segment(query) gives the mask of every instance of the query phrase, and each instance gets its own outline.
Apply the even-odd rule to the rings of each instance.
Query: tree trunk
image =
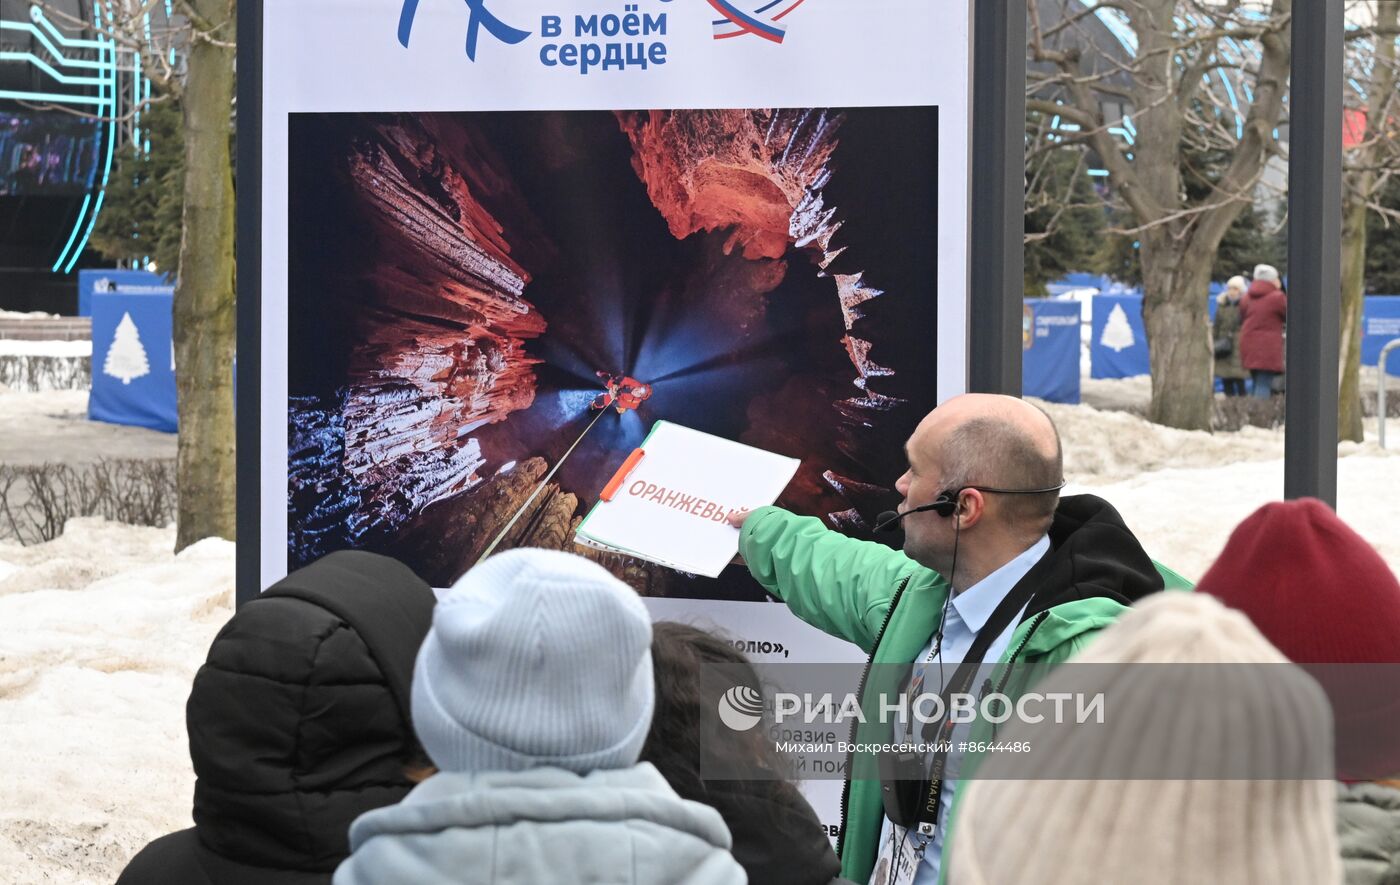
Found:
[[[1210,430],[1213,408],[1212,383],[1213,379],[1207,306],[1210,268],[1209,262],[1194,264],[1186,261],[1180,252],[1163,248],[1150,248],[1145,239],[1142,244],[1142,263],[1144,279],[1144,323],[1150,345],[1150,367],[1152,382],[1152,396],[1148,417],[1152,422],[1183,429]]]
[[[1342,253],[1340,341],[1341,377],[1339,396],[1339,440],[1364,441],[1359,378],[1367,230],[1366,226],[1367,208],[1364,200],[1349,197],[1346,203],[1343,224],[1341,248]]]
[[[1367,244],[1367,201],[1374,196],[1377,188],[1377,176],[1374,169],[1393,157],[1387,132],[1392,120],[1397,80],[1395,39],[1378,40],[1366,94],[1370,97],[1364,143],[1349,156],[1353,169],[1345,170],[1349,179],[1343,207],[1340,341],[1339,440],[1364,441],[1359,378]],[[1376,25],[1384,31],[1392,31],[1400,21],[1400,3],[1379,4]]]
[[[235,346],[234,203],[230,142],[234,71],[234,8],[231,0],[196,0],[192,4],[221,46],[197,33],[186,56],[188,74],[183,95],[186,161],[181,259],[174,306],[174,327],[179,417],[177,551],[207,536],[235,539],[235,440],[232,365]]]

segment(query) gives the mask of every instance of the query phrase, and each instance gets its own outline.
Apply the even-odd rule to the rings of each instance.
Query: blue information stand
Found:
[[[78,316],[92,316],[92,297],[95,293],[133,295],[160,295],[173,296],[174,287],[163,275],[143,270],[105,269],[93,269],[78,271]]]
[[[1363,330],[1361,362],[1363,366],[1375,366],[1385,344],[1400,337],[1400,296],[1387,295],[1365,297],[1363,308]],[[1396,348],[1388,355],[1386,369],[1389,375],[1400,376],[1400,348]]]
[[[1075,404],[1080,402],[1081,389],[1079,368],[1081,312],[1079,302],[1030,299],[1025,302],[1023,317],[1023,395],[1037,397],[1051,402]]]
[[[113,294],[98,292],[93,295],[91,304],[93,325],[92,387],[89,403],[89,419],[112,423],[145,427],[166,432],[174,432],[178,429],[173,344],[172,295],[149,294],[145,295]]]
[[[1091,376],[1096,379],[1109,379],[1131,377],[1150,373],[1149,349],[1142,316],[1143,297],[1139,294],[1123,295],[1100,295],[1093,298],[1091,350]]]

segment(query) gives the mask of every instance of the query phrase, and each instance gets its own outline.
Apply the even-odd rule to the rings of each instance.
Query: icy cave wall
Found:
[[[333,155],[335,186],[349,191],[364,222],[364,242],[347,246],[348,287],[315,297],[342,297],[349,331],[345,364],[334,389],[292,398],[290,421],[290,534],[293,566],[348,545],[383,550],[411,562],[430,582],[451,582],[520,508],[550,465],[541,457],[493,464],[478,438],[487,426],[530,408],[539,389],[531,339],[569,333],[570,316],[544,317],[530,299],[531,277],[519,222],[531,212],[480,126],[454,123],[455,114],[357,117]],[[698,234],[710,239],[697,253],[701,296],[687,307],[740,327],[761,321],[766,300],[788,273],[828,280],[843,330],[832,307],[831,344],[843,348],[851,369],[821,383],[800,374],[748,403],[744,442],[781,451],[808,452],[797,481],[836,524],[858,531],[891,502],[890,465],[868,463],[868,453],[904,436],[909,415],[893,416],[909,401],[895,382],[903,366],[874,357],[890,319],[868,316],[882,291],[867,285],[859,256],[842,244],[845,221],[828,194],[844,118],[840,112],[802,109],[620,112],[613,115],[630,148],[632,168],[671,235],[681,241]],[[581,511],[576,494],[555,482],[535,498],[504,544],[569,548]],[[664,594],[677,577],[662,569],[614,557],[594,556],[644,593]]]
[[[795,249],[810,253],[818,275],[832,279],[846,329],[841,341],[853,365],[855,394],[831,404],[827,420],[838,425],[838,450],[858,462],[867,443],[884,431],[885,417],[907,402],[903,398],[879,393],[877,379],[894,376],[895,371],[871,359],[872,343],[860,332],[866,303],[886,293],[865,284],[863,270],[838,271],[832,266],[847,250],[835,242],[844,223],[836,206],[829,206],[823,192],[833,175],[832,162],[844,116],[825,109],[618,112],[617,116],[634,149],[633,167],[677,239],[701,231],[730,231],[725,249],[740,249],[748,259],[782,258]],[[874,513],[890,502],[889,487],[824,468],[821,479],[850,505],[827,514],[834,524],[854,529],[867,527],[861,512]],[[785,435],[778,427],[760,428],[746,440],[760,446]],[[762,424],[765,414],[783,415],[781,408],[754,411],[754,419]],[[802,395],[797,389],[782,398]]]
[[[357,289],[365,299],[344,307],[355,314],[346,383],[332,402],[293,401],[289,468],[293,514],[291,548],[305,562],[338,547],[389,537],[407,519],[431,503],[481,485],[484,460],[471,431],[531,405],[535,391],[533,364],[523,344],[544,332],[547,323],[523,296],[530,274],[513,261],[502,228],[477,195],[494,191],[509,193],[489,157],[464,136],[436,131],[431,118],[403,117],[374,126],[353,141],[340,169],[342,182],[359,196],[382,256]]]

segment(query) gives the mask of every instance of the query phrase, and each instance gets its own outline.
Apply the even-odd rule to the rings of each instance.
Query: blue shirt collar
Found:
[[[1043,535],[1036,543],[977,583],[952,598],[951,604],[971,632],[976,633],[980,631],[997,607],[1015,586],[1050,549],[1049,535]]]

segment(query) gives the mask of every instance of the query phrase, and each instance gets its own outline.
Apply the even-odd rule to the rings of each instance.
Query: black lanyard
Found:
[[[912,780],[902,777],[883,778],[882,793],[886,814],[893,822],[908,829],[918,824],[925,835],[931,834],[937,825],[941,811],[940,799],[948,760],[948,746],[954,726],[950,719],[949,700],[955,695],[966,695],[974,682],[989,648],[1029,603],[1042,582],[1050,557],[1046,555],[1015,585],[982,626],[968,652],[941,693],[944,715],[940,721],[927,723],[922,732],[922,740],[934,742],[935,750],[926,780]],[[896,765],[907,766],[915,754],[907,754]]]

